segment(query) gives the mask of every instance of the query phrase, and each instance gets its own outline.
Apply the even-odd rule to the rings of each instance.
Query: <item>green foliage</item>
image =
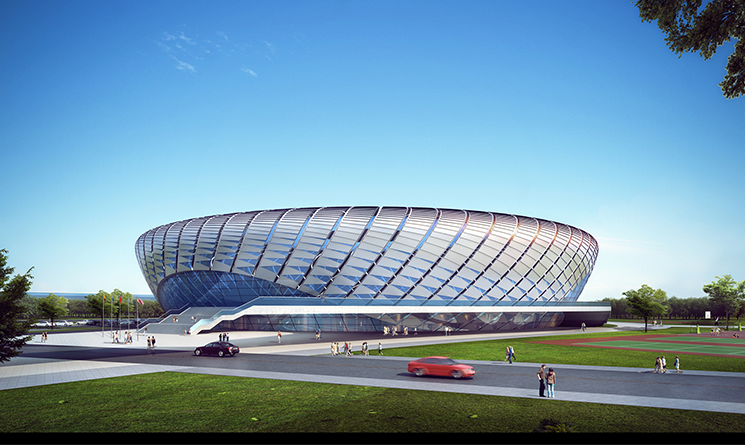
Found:
[[[38,310],[40,315],[44,318],[49,319],[52,324],[52,329],[54,329],[54,321],[68,314],[68,301],[65,297],[57,296],[51,292],[45,297],[38,300]]]
[[[685,52],[697,52],[706,59],[711,58],[723,43],[735,38],[734,52],[729,57],[723,82],[719,84],[725,97],[729,99],[740,96],[745,93],[745,12],[745,0],[709,0],[705,7],[701,8],[702,0],[683,0],[671,1],[649,0],[638,0],[636,4],[643,22],[657,21],[658,26],[666,36],[667,45],[672,51],[680,56]]]
[[[7,266],[7,250],[3,249],[0,252],[0,363],[9,360],[21,353],[21,348],[32,338],[27,335],[33,320],[20,321],[21,315],[25,313],[26,309],[22,303],[26,293],[30,290],[32,282],[31,269],[23,275],[16,275],[10,278],[15,269]]]
[[[647,330],[647,323],[650,318],[658,317],[664,315],[667,311],[666,303],[667,297],[666,293],[660,289],[653,289],[645,283],[639,290],[630,290],[623,293],[627,298],[628,312],[633,315],[643,318],[645,322],[645,333]]]
[[[712,303],[721,309],[725,314],[727,322],[727,329],[729,326],[730,315],[738,315],[743,305],[743,299],[745,299],[745,281],[737,283],[729,274],[722,277],[716,277],[716,280],[711,283],[704,286],[703,290],[709,297]]]

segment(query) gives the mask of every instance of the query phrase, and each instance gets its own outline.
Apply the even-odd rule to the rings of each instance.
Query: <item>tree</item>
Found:
[[[734,46],[734,52],[729,56],[724,79],[719,85],[727,99],[735,98],[745,93],[745,0],[711,0],[702,9],[702,0],[637,0],[636,4],[643,22],[657,21],[658,26],[666,36],[667,45],[672,51],[680,56],[685,52],[697,52],[708,61],[716,52],[718,47],[734,38],[737,40]]]
[[[0,253],[0,363],[7,361],[21,353],[22,346],[33,338],[27,334],[31,326],[36,320],[28,319],[24,322],[20,321],[21,315],[26,312],[26,308],[22,305],[22,300],[31,287],[33,278],[30,274],[33,268],[23,275],[17,275],[10,279],[10,275],[14,273],[14,268],[6,267],[8,250],[2,249]]]
[[[647,324],[649,319],[655,317],[664,315],[668,309],[665,305],[667,298],[666,292],[660,289],[655,290],[645,284],[638,290],[630,290],[623,293],[627,298],[628,312],[644,319],[645,323],[645,333],[648,329]]]
[[[39,300],[38,306],[39,314],[43,317],[49,319],[52,324],[52,329],[54,329],[54,320],[67,315],[68,311],[67,303],[68,303],[66,298],[51,293]]]
[[[98,293],[85,296],[88,311],[92,316],[96,317],[100,316],[102,325],[104,320],[105,314],[105,307],[107,302],[110,303],[111,301],[111,295],[100,289]]]
[[[725,275],[721,278],[717,276],[715,281],[704,286],[703,290],[709,297],[710,301],[724,312],[726,319],[726,328],[728,331],[730,316],[738,314],[742,303],[741,300],[745,298],[745,281],[738,283],[729,275]]]

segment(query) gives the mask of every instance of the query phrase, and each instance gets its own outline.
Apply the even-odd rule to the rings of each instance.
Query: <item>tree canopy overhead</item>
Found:
[[[649,22],[657,21],[658,26],[665,34],[668,47],[679,56],[686,52],[697,52],[706,59],[710,59],[723,43],[735,38],[734,52],[729,56],[724,79],[719,85],[725,97],[729,99],[738,97],[745,94],[745,0],[712,0],[703,5],[703,0],[637,0],[636,5],[639,10],[642,21]]]

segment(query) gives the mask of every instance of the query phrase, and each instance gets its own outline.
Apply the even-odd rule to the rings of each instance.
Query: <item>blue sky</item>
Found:
[[[696,54],[674,55],[656,25],[642,22],[630,1],[192,1],[4,1],[0,2],[0,40],[4,42],[0,75],[0,247],[9,250],[10,265],[20,273],[34,266],[34,292],[149,291],[137,265],[133,245],[140,234],[159,225],[199,216],[272,208],[349,205],[427,206],[513,213],[553,220],[579,227],[598,238],[600,255],[581,300],[591,301],[648,285],[679,297],[703,296],[702,286],[725,274],[745,280],[745,131],[745,97],[726,101],[719,88],[733,44],[724,45],[708,62]]]

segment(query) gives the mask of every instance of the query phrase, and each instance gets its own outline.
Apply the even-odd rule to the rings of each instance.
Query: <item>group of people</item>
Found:
[[[388,326],[384,326],[383,331],[383,335],[387,335],[391,334],[391,336],[394,336],[399,335],[398,332],[398,327],[396,326],[392,326],[389,328]],[[403,335],[408,336],[409,334],[409,330],[408,326],[404,326],[403,329]],[[415,326],[413,335],[418,335],[417,329]]]
[[[156,341],[154,336],[148,336],[147,339],[147,346],[148,352],[154,351]]]
[[[656,358],[655,364],[655,368],[654,373],[668,373],[667,367],[667,363],[664,355]],[[680,360],[678,355],[675,359],[674,365],[676,369],[676,373],[681,373],[680,368]]]
[[[131,332],[127,331],[125,331],[124,336],[124,344],[132,344],[132,337]],[[114,332],[113,335],[113,342],[116,343],[120,343],[119,338],[118,332]]]
[[[322,340],[322,333],[321,329],[317,329],[315,332],[315,337],[316,341]]]
[[[336,356],[342,354],[342,353],[346,356],[351,356],[353,355],[351,342],[344,342],[343,347],[337,342],[331,342],[331,350],[332,356]],[[369,346],[367,341],[362,343],[360,351],[362,356],[369,356]],[[378,346],[378,355],[382,355],[382,345],[379,341]]]
[[[506,356],[505,361],[509,361],[510,364],[512,364],[513,360],[517,360],[516,359],[513,347],[511,346],[507,346],[506,352]]]
[[[41,342],[47,342],[48,340],[48,336],[46,331],[41,333],[40,338]]]
[[[554,372],[553,368],[549,368],[546,372],[546,366],[547,365],[543,364],[537,373],[539,381],[539,396],[542,397],[555,398],[556,373]],[[549,393],[546,396],[546,390]]]
[[[219,341],[222,342],[228,342],[229,340],[229,334],[227,333],[223,333],[219,334]]]

